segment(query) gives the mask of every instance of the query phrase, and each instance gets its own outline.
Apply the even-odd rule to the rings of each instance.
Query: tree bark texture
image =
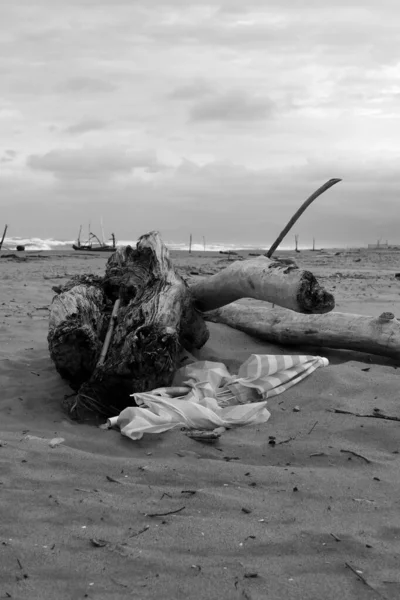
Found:
[[[237,261],[214,275],[195,282],[190,288],[197,307],[204,312],[218,308],[245,297],[266,301],[301,313],[326,313],[334,309],[335,303],[333,295],[323,288],[311,272],[300,269],[294,265],[285,265],[278,261],[261,256],[256,258],[243,261]]]
[[[157,233],[153,232],[140,238],[135,250],[129,246],[119,249],[108,259],[105,276],[101,283],[102,290],[90,284],[90,278],[87,286],[72,287],[54,298],[50,312],[49,348],[51,356],[59,372],[73,383],[83,381],[76,398],[69,401],[66,407],[78,416],[88,409],[106,417],[116,415],[124,408],[132,404],[130,394],[170,385],[179,362],[182,349],[200,348],[207,341],[209,333],[201,314],[195,309],[188,286],[173,268],[166,248]],[[105,336],[112,306],[118,297],[121,301],[111,342],[103,364],[96,366]],[[88,377],[89,368],[79,372],[81,363],[94,368]],[[62,332],[74,329],[74,337],[66,337]],[[101,313],[100,304],[108,310],[107,319]],[[73,352],[76,357],[73,361],[70,356]]]
[[[265,341],[288,346],[310,346],[351,350],[389,357],[400,361],[400,323],[392,313],[384,313],[379,317],[372,317],[353,314],[334,312],[322,315],[306,315],[280,309],[272,309],[262,305],[249,305],[233,303],[228,306],[212,311],[206,315],[207,320],[222,323]]]

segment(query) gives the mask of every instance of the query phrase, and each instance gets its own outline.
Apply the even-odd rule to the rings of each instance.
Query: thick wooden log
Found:
[[[334,312],[323,315],[305,315],[279,309],[272,309],[262,305],[249,305],[233,303],[228,306],[212,311],[206,315],[207,320],[223,323],[260,339],[273,343],[290,346],[310,346],[351,350],[385,356],[400,360],[400,323],[392,313],[384,313],[378,318],[353,314]]]
[[[92,295],[97,298],[95,284],[102,286],[100,292],[107,301],[107,316],[100,329],[96,329],[98,314],[96,303],[78,303],[75,298],[80,294],[75,286],[56,297],[51,308],[52,336],[70,320],[71,314],[67,308],[62,315],[52,309],[67,298],[75,315],[84,310],[86,321],[92,322],[94,331],[101,334],[90,346],[92,371],[82,384],[76,399],[69,400],[65,407],[79,417],[87,410],[106,416],[113,416],[132,403],[131,394],[170,385],[179,362],[183,348],[190,350],[201,347],[207,341],[209,332],[202,316],[194,307],[192,296],[186,283],[174,270],[167,250],[157,233],[153,232],[140,238],[136,250],[129,246],[118,249],[108,260],[105,276],[101,282],[88,280],[95,285],[83,286],[85,296]],[[63,356],[73,351],[81,353],[83,348],[71,347],[68,339],[63,338],[66,343],[63,348]],[[100,353],[111,317],[115,326],[108,328],[107,342],[108,352]],[[59,361],[56,368],[65,375],[66,370],[60,368],[60,351],[56,356],[53,351],[52,358]]]
[[[193,283],[190,288],[197,307],[203,311],[213,310],[245,297],[262,300],[302,313],[326,313],[333,310],[335,303],[333,295],[323,288],[312,273],[298,268],[294,265],[284,265],[278,261],[261,256],[256,258],[234,263],[212,276]]]
[[[106,318],[104,311],[106,300],[103,291],[98,287],[81,284],[74,286],[68,290],[60,293],[54,297],[50,309],[48,340],[50,355],[60,375],[69,381],[72,387],[76,389],[90,377],[95,367],[96,361],[101,348],[101,340]]]

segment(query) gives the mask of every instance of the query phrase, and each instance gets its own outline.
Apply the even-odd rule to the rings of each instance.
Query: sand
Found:
[[[22,260],[4,257],[0,259],[0,418],[0,494],[1,516],[0,551],[0,598],[37,599],[186,599],[297,600],[396,599],[400,597],[400,445],[399,422],[332,413],[333,408],[368,414],[375,407],[400,418],[397,365],[383,358],[342,351],[318,351],[330,359],[330,366],[319,370],[298,385],[267,402],[272,416],[268,424],[226,432],[216,447],[195,442],[178,430],[132,442],[117,432],[71,422],[61,409],[61,399],[71,390],[58,376],[49,358],[46,341],[48,309],[53,293],[51,288],[77,272],[102,272],[107,258],[70,252],[19,254]],[[400,316],[400,284],[393,275],[400,269],[399,251],[325,251],[296,254],[297,264],[311,269],[337,297],[337,310],[377,316],[385,310]],[[233,372],[251,353],[283,353],[282,349],[258,341],[225,326],[210,323],[211,339],[196,356],[225,362]],[[226,255],[197,253],[192,255],[172,253],[176,264],[187,277],[216,271],[227,263]],[[181,510],[173,514],[151,518],[149,514]],[[49,441],[61,437],[64,442],[51,448]],[[276,445],[269,444],[269,436],[275,436]]]

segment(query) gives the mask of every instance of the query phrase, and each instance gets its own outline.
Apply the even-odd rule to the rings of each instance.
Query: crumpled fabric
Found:
[[[172,386],[186,386],[187,394],[174,398],[170,392],[171,388],[159,388],[150,392],[132,394],[137,406],[124,409],[119,415],[108,420],[109,427],[118,426],[122,434],[134,440],[142,439],[144,433],[160,433],[179,426],[191,429],[213,430],[218,427],[233,427],[264,423],[271,417],[266,407],[266,398],[280,394],[302,380],[318,368],[329,365],[327,358],[304,355],[252,355],[240,366],[238,374],[232,376],[223,363],[204,361],[194,362],[176,371]]]

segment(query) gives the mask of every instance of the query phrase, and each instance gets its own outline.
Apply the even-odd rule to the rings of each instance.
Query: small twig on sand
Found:
[[[281,445],[289,442],[295,439],[294,437],[291,437],[287,439],[279,442],[276,442],[275,446],[276,445]]]
[[[377,412],[373,414],[368,414],[354,413],[354,412],[337,409],[334,409],[330,411],[339,414],[346,414],[364,418],[373,418],[386,420],[390,420],[400,422],[400,417],[385,415],[378,412]]]
[[[144,516],[153,517],[160,517],[178,513],[182,511],[187,507],[184,506],[178,509],[166,512],[160,513],[148,513]]]
[[[328,189],[337,183],[341,181],[341,179],[335,178],[328,181],[312,194],[301,206],[292,217],[290,220],[266,254],[267,257],[270,258],[278,247],[284,238],[302,214],[306,209],[314,200]]]
[[[346,453],[351,454],[365,461],[366,463],[371,464],[372,461],[360,454],[350,450],[342,449],[339,451],[342,453]]]
[[[345,564],[347,568],[348,568],[368,587],[380,597],[386,600],[384,596],[370,584],[368,582],[363,575],[356,570],[353,566],[346,562]]]
[[[129,535],[129,538],[136,537],[142,534],[147,531],[150,527],[151,526],[147,525],[137,532],[133,533],[134,534]]]
[[[108,475],[106,475],[106,479],[111,482],[121,484],[121,482],[116,479],[115,479]]]
[[[316,421],[308,433],[308,435],[310,435],[318,423],[318,421]]]
[[[342,541],[341,540],[339,537],[332,533],[329,534],[338,542]]]

